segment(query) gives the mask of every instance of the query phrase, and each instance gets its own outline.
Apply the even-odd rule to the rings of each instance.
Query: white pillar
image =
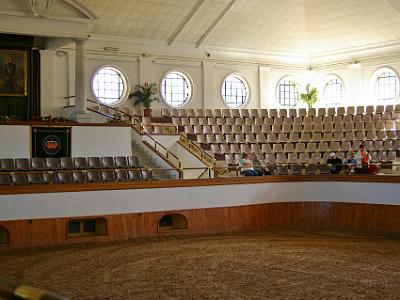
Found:
[[[86,80],[85,57],[84,58],[85,43],[86,41],[82,40],[75,40],[76,46],[75,69],[75,103],[76,115],[83,114],[88,114],[87,107],[87,84]]]
[[[209,109],[215,108],[215,75],[215,64],[214,62],[210,62],[204,61],[203,63],[202,61],[203,81],[203,108],[211,108]]]

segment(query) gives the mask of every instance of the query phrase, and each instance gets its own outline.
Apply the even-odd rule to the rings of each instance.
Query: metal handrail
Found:
[[[194,148],[200,153],[200,157],[199,157],[204,163],[208,164],[208,162],[204,161],[203,158],[205,157],[212,161],[212,165],[214,165],[215,161],[216,161],[214,157],[208,153],[203,150],[202,148],[192,141],[186,136],[182,133],[179,133],[181,141],[183,139],[184,141],[190,145],[189,148],[190,151],[190,147]],[[197,154],[193,153],[191,153],[195,155]]]

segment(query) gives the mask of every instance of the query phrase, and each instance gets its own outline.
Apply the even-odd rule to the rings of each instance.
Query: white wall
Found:
[[[131,142],[131,127],[112,127],[90,126],[73,126],[71,132],[71,156],[125,156],[132,155]],[[31,157],[31,126],[5,125],[0,125],[0,141],[2,141],[0,145],[0,158],[16,158],[23,157],[27,158]]]
[[[80,156],[88,157],[91,156],[127,156],[132,155],[131,140],[131,133],[132,129],[129,127],[111,127],[89,126],[76,126],[72,128],[71,137],[71,156],[75,157]]]
[[[0,125],[0,158],[29,158],[31,155],[31,126],[6,125]]]
[[[131,90],[138,83],[147,81],[159,84],[163,75],[169,70],[180,70],[189,76],[193,83],[193,99],[182,108],[226,108],[221,97],[221,83],[225,76],[231,73],[237,73],[244,77],[250,87],[250,99],[245,108],[277,108],[276,88],[279,81],[286,76],[292,76],[302,91],[308,82],[319,88],[320,99],[322,98],[327,75],[336,74],[343,80],[345,87],[345,99],[344,106],[357,105],[365,105],[373,103],[373,94],[370,90],[370,79],[375,70],[383,66],[390,66],[400,75],[400,58],[394,58],[390,60],[382,58],[377,61],[370,61],[362,62],[362,68],[348,69],[349,62],[335,65],[318,66],[314,72],[306,71],[306,67],[286,66],[270,66],[253,62],[229,61],[183,57],[148,55],[94,51],[88,47],[86,58],[88,89],[88,97],[94,99],[90,87],[90,80],[93,73],[98,67],[107,64],[119,67],[128,77]],[[74,95],[74,63],[75,57],[73,49],[64,49],[63,52],[50,51],[46,50],[42,52],[42,114],[62,115],[63,106],[74,102],[73,97],[69,100],[63,97]],[[154,104],[155,114],[160,114],[160,108],[168,106],[160,98],[160,103]],[[128,101],[118,106],[132,106],[132,102]],[[299,107],[306,106],[300,102]]]
[[[284,202],[319,201],[399,205],[400,185],[389,183],[362,183],[328,182],[286,182],[284,183],[270,183],[198,186],[190,187],[159,188],[76,192],[11,195],[0,195],[0,221],[11,220],[89,216],[149,212],[237,206],[265,203]]]

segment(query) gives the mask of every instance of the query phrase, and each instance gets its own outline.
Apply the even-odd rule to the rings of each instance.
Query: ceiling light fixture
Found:
[[[121,49],[114,47],[104,47],[103,49],[106,51],[113,52],[117,52]]]

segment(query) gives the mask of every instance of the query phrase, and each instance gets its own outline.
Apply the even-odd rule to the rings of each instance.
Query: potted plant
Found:
[[[130,94],[128,98],[130,99],[134,99],[134,106],[139,106],[143,107],[143,115],[147,117],[151,117],[152,113],[151,106],[152,102],[156,101],[159,102],[159,99],[153,96],[158,92],[157,84],[155,83],[150,83],[146,82],[142,85],[137,85],[135,86],[135,90],[131,93]]]
[[[301,101],[305,102],[308,106],[310,108],[312,108],[314,104],[318,101],[318,91],[316,87],[314,87],[310,88],[310,84],[307,84],[306,88],[305,93],[301,93],[300,96]]]

